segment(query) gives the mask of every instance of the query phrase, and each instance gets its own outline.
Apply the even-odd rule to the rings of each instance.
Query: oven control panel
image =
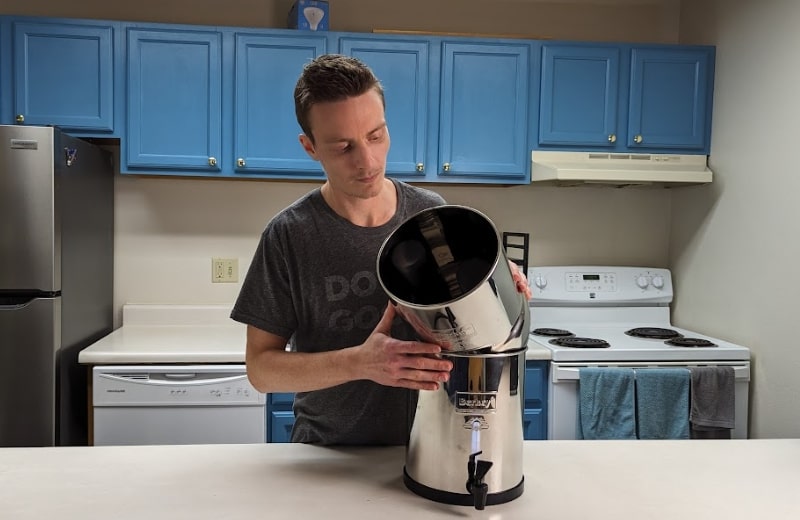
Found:
[[[566,290],[570,292],[590,291],[601,292],[601,291],[612,292],[617,290],[615,273],[611,272],[566,272]]]
[[[620,267],[608,266],[549,266],[547,267],[531,267],[528,272],[528,280],[532,290],[531,305],[551,303],[567,305],[571,303],[600,302],[611,304],[620,303],[651,303],[662,304],[671,302],[673,294],[670,270],[660,268]]]

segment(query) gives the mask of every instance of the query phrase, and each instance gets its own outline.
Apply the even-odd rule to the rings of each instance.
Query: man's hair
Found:
[[[351,97],[359,96],[373,89],[378,93],[384,106],[385,102],[382,85],[369,67],[361,61],[352,57],[335,54],[326,54],[317,57],[305,65],[295,87],[294,95],[296,118],[303,132],[314,143],[314,138],[310,127],[309,116],[311,108],[316,104],[320,103],[341,101]]]

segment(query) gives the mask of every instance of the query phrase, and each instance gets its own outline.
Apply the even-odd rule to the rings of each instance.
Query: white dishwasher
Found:
[[[213,444],[266,443],[266,396],[254,389],[247,379],[245,365],[205,365],[136,365],[94,366],[92,375],[93,427],[94,445]]]

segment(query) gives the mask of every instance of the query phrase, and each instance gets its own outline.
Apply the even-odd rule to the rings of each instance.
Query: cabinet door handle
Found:
[[[416,171],[421,172],[425,171],[424,170],[424,164],[422,163],[417,163],[416,166]]]
[[[608,142],[611,143],[615,143],[617,139],[616,135],[614,134],[610,134],[608,137]]]
[[[245,167],[246,165],[246,163],[244,159],[242,158],[238,158],[237,161],[237,166],[240,167]]]
[[[209,157],[208,160],[208,164],[213,167],[217,165],[217,159],[214,157]]]
[[[643,138],[642,135],[636,135],[633,140],[635,144],[640,144],[643,142]]]
[[[16,123],[20,124],[24,123],[25,119],[23,114],[17,114],[15,118]]]
[[[451,167],[450,163],[444,163],[443,166],[443,171],[445,172],[449,172],[451,168]]]

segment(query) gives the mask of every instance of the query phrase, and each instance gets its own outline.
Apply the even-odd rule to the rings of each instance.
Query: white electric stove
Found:
[[[601,266],[553,266],[529,268],[528,279],[532,290],[531,307],[531,331],[528,341],[549,349],[553,355],[549,379],[548,439],[575,439],[576,435],[579,369],[591,366],[621,366],[642,369],[650,367],[732,366],[736,377],[735,392],[736,425],[730,436],[734,438],[747,438],[748,402],[750,371],[750,353],[749,348],[671,325],[669,306],[673,298],[672,276],[668,269]]]

